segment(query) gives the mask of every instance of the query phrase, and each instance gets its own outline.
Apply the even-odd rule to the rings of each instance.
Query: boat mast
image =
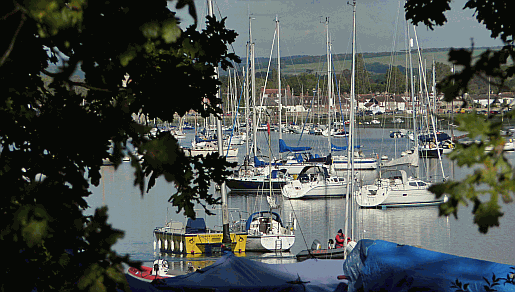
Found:
[[[327,121],[328,137],[328,141],[329,155],[331,152],[331,139],[332,129],[331,124],[332,102],[333,104],[332,95],[332,74],[331,69],[332,65],[331,62],[330,45],[331,47],[329,36],[329,31],[328,27],[329,23],[329,17],[326,17],[325,23],[326,27],[327,52],[327,60],[328,68],[327,70],[328,74],[327,79],[328,77],[328,117]]]
[[[282,132],[282,106],[281,85],[281,73],[280,58],[280,54],[279,23],[278,17],[276,14],[276,18],[275,20],[276,24],[277,38],[277,60],[278,72],[277,77],[278,75],[278,98],[279,102],[278,106],[279,132],[279,139],[281,140],[283,139]],[[283,153],[279,153],[281,159],[282,154]]]
[[[246,59],[246,74],[244,73],[245,81],[245,122],[246,144],[246,155],[244,161],[245,172],[246,171],[249,163],[250,144],[249,143],[250,136],[249,129],[249,113],[250,109],[249,104],[249,81],[250,75],[249,56],[249,52],[251,49],[251,45],[252,41],[251,36],[251,18],[249,14],[249,41],[247,42]],[[245,72],[245,67],[243,71]]]
[[[441,171],[442,173],[443,180],[445,180],[445,174],[442,161],[441,152],[440,153],[441,146],[439,146],[438,136],[437,136],[436,132],[435,117],[435,113],[430,113],[431,123],[432,128],[433,126],[433,133],[435,140],[436,148]],[[414,34],[417,45],[417,49],[419,61],[420,66],[422,64],[422,60],[421,55],[416,29],[414,26]],[[428,101],[429,97],[427,87],[426,77],[424,73],[421,77],[423,79],[426,91],[425,90],[426,94]]]
[[[414,142],[415,143],[414,150],[417,154],[417,158],[419,155],[419,148],[417,128],[416,111],[417,111],[414,90],[415,92],[415,84],[413,72],[413,68],[411,51],[413,46],[413,41],[410,37],[409,26],[408,22],[406,22],[406,26],[408,41],[409,39],[408,48],[409,61],[410,71],[411,99],[412,107],[413,134]],[[415,175],[417,178],[420,177],[420,171],[418,167]],[[417,160],[418,162],[418,157]]]
[[[353,7],[353,19],[352,42],[352,56],[351,81],[350,104],[350,121],[349,134],[350,138],[348,152],[348,166],[352,166],[347,168],[347,190],[345,218],[345,236],[348,236],[349,218],[349,204],[352,199],[352,195],[354,190],[354,175],[354,167],[353,163],[354,161],[353,157],[354,155],[353,151],[354,143],[354,109],[355,87],[355,69],[356,65],[355,62],[356,22],[356,1],[354,0],[352,4],[347,3]],[[346,238],[344,238],[344,249],[345,259],[347,255],[346,252],[347,242]]]
[[[220,186],[222,207],[222,224],[223,232],[222,243],[226,244],[230,244],[231,242],[229,228],[229,221],[227,200],[226,186],[224,181]],[[216,122],[217,138],[219,155],[222,156],[223,154],[223,139],[222,134],[221,119],[217,119]],[[209,16],[214,17],[213,11],[213,7],[212,0],[208,0],[208,11]],[[218,67],[215,67],[215,78],[219,79],[218,78],[219,74]],[[219,99],[220,97],[220,92],[219,87],[215,96]]]
[[[251,95],[254,107],[252,116],[253,138],[253,151],[255,156],[257,156],[257,114],[256,97],[256,93],[255,70],[255,44],[252,40],[251,25],[251,19],[249,16],[249,37],[250,41],[251,63],[251,84],[252,88]]]

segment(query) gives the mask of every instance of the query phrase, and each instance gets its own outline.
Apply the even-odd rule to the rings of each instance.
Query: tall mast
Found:
[[[279,29],[279,22],[277,14],[275,19],[276,23],[277,39],[277,54],[278,78],[278,97],[279,101],[278,108],[279,130],[279,139],[283,139],[282,134],[282,106],[281,85],[281,79],[280,52],[280,41],[279,34],[280,36]]]
[[[250,26],[251,19],[249,14],[249,41],[247,42],[246,53],[246,69],[247,67],[246,74],[244,69],[245,85],[245,121],[246,143],[246,155],[244,161],[245,170],[246,170],[249,162],[250,145],[249,144],[250,135],[249,128],[249,113],[250,109],[249,102],[249,81],[250,75],[249,54],[251,47],[251,31],[250,33],[251,25]]]
[[[252,116],[253,138],[253,152],[256,157],[257,155],[257,144],[256,140],[257,136],[257,114],[256,99],[255,66],[255,45],[252,39],[251,20],[252,18],[249,17],[249,38],[250,42],[251,62],[251,72],[250,71],[247,73],[251,74],[252,98],[253,105],[254,107]]]
[[[412,56],[411,53],[413,45],[413,40],[410,36],[409,29],[409,25],[407,21],[406,23],[407,35],[409,40],[408,49],[409,60],[410,74],[411,96],[412,109],[413,131],[414,142],[415,144],[414,149],[418,157],[419,149],[418,137],[417,128],[417,124],[416,113],[417,109],[416,104],[414,90],[415,92],[415,82],[413,72]],[[415,174],[416,177],[420,177],[420,171],[417,166],[417,170]]]
[[[352,4],[350,4],[353,8],[353,20],[352,43],[352,57],[351,80],[350,105],[350,126],[349,131],[350,139],[348,151],[348,166],[351,166],[350,171],[347,167],[347,190],[345,218],[345,233],[348,237],[349,217],[350,217],[349,210],[349,206],[350,202],[353,198],[354,184],[353,182],[354,178],[353,151],[354,145],[354,109],[355,87],[355,62],[356,22],[356,1],[354,0]],[[344,248],[346,249],[347,244],[347,240],[344,238]]]
[[[231,243],[229,228],[229,224],[228,209],[226,188],[225,181],[220,185],[222,208],[222,222],[223,232],[222,243],[229,244]],[[223,143],[222,134],[221,119],[217,119],[216,123],[218,150],[221,157],[223,154]],[[209,16],[213,17],[213,7],[212,0],[208,0],[208,11]],[[217,80],[219,75],[218,67],[215,67],[215,73]],[[219,100],[220,96],[219,89],[218,88],[216,96]]]
[[[326,27],[327,50],[327,60],[328,68],[327,66],[328,78],[328,114],[327,126],[328,132],[328,143],[329,153],[331,153],[331,139],[332,129],[331,125],[332,103],[333,103],[332,96],[332,75],[331,66],[332,68],[331,60],[330,45],[331,47],[329,36],[329,17],[326,17],[325,23]]]

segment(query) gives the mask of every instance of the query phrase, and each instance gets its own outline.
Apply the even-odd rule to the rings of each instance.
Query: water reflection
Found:
[[[473,222],[471,212],[472,206],[462,207],[459,212],[459,220],[452,218],[438,217],[438,206],[390,209],[364,209],[350,208],[355,227],[353,236],[357,239],[364,238],[379,239],[419,246],[438,251],[508,263],[515,263],[515,251],[510,227],[515,223],[515,204],[503,205],[504,216],[500,220],[501,227],[492,229],[487,235],[480,234]],[[116,171],[111,167],[102,167],[103,176],[101,185],[90,188],[93,193],[86,201],[92,208],[85,212],[91,214],[95,208],[104,205],[109,206],[109,221],[114,227],[125,231],[125,237],[113,247],[120,254],[128,254],[135,260],[150,261],[163,255],[153,252],[153,231],[155,227],[162,226],[169,219],[186,223],[185,216],[166,202],[175,191],[174,186],[161,179],[157,180],[155,186],[142,197],[139,190],[133,186],[134,172],[129,163],[123,163]],[[311,246],[312,241],[316,239],[326,245],[328,238],[334,238],[338,229],[345,227],[345,198],[335,198],[304,200],[285,200],[281,194],[275,194],[274,198],[281,207],[278,211],[285,222],[296,221],[296,241],[287,260],[292,260],[291,256]],[[265,194],[229,193],[230,221],[247,220],[250,213],[269,209]],[[378,129],[367,132],[367,141],[360,141],[369,152],[378,151],[383,147],[385,153],[395,153],[385,149],[393,144],[392,140],[381,141]],[[187,267],[187,261],[193,261],[196,265],[207,265],[217,258],[206,258],[174,257],[164,256],[180,267]],[[463,178],[470,170],[454,167],[448,160],[444,159],[445,175],[457,179]],[[440,167],[435,158],[421,164],[420,171],[436,178]],[[206,219],[206,224],[210,227],[222,226],[219,209],[214,208],[215,216],[207,216],[201,211],[197,215]],[[322,154],[328,142],[322,137],[307,136],[307,143],[313,143],[315,152]],[[364,172],[360,180],[364,182],[373,180],[378,172]],[[295,147],[299,135],[284,135],[285,141]],[[252,255],[245,253],[247,257],[261,257],[265,260],[280,260],[270,255]],[[515,159],[515,153],[507,153],[507,158],[513,163]],[[244,145],[239,151],[241,158],[245,151]],[[276,137],[272,132],[272,140]]]

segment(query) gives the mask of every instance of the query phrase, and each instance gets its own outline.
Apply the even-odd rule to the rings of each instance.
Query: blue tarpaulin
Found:
[[[400,245],[386,241],[365,239],[360,241],[349,255],[344,265],[344,274],[350,277],[349,292],[364,291],[394,291],[398,292],[419,291],[431,291],[458,292],[461,284],[461,290],[469,292],[492,291],[485,288],[486,286],[497,291],[515,291],[515,284],[514,280],[515,265],[508,265],[452,255],[406,245]],[[497,281],[492,277],[499,278]]]
[[[344,292],[347,287],[347,280],[337,279],[342,273],[343,260],[325,260],[311,259],[300,263],[284,264],[268,264],[237,256],[229,252],[223,256],[210,266],[189,274],[160,280],[153,283],[140,283],[139,287],[129,284],[134,291],[221,291],[240,291],[259,292],[263,291],[314,292]]]

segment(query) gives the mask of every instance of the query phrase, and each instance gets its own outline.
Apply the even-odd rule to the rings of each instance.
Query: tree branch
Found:
[[[26,16],[24,12],[21,17],[21,19],[20,23],[17,28],[6,52],[5,52],[0,60],[0,68],[4,63],[5,61],[8,57],[12,51],[14,44],[19,33],[26,19]]]
[[[1,18],[0,19],[1,20],[5,20],[10,16],[14,14],[20,10],[20,7],[17,5],[15,9],[12,11],[8,13]]]

